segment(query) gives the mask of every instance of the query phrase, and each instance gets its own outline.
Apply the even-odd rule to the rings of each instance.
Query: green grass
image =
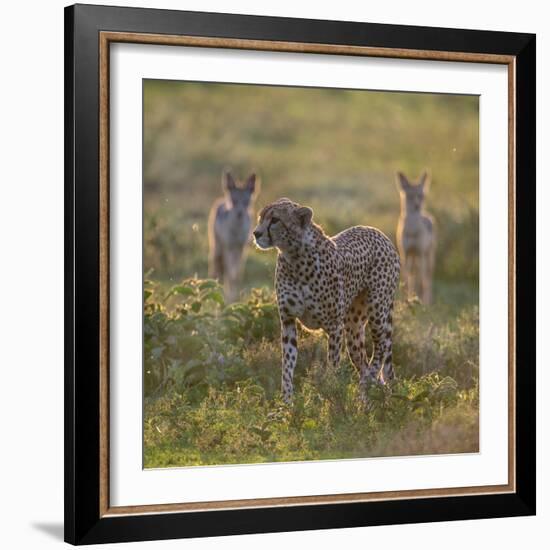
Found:
[[[336,372],[326,366],[326,339],[322,333],[300,330],[298,363],[295,375],[295,398],[292,407],[284,406],[279,397],[280,359],[278,313],[271,294],[254,290],[245,302],[226,306],[221,297],[221,289],[212,281],[189,279],[167,291],[148,283],[145,322],[145,467],[264,462],[478,451],[478,318],[476,305],[427,308],[416,302],[398,302],[395,313],[394,362],[399,379],[389,388],[373,386],[369,391],[371,408],[365,411],[358,394],[358,377],[346,355]]]
[[[478,97],[149,81],[144,86],[144,268],[146,273],[145,340],[145,467],[156,467],[478,451]],[[438,242],[433,307],[403,301],[400,292],[395,313],[394,361],[398,379],[390,390],[370,389],[371,409],[365,412],[358,401],[358,378],[346,355],[336,373],[326,367],[326,339],[322,333],[301,331],[294,406],[288,408],[281,403],[279,325],[272,291],[276,253],[249,249],[239,303],[227,306],[218,286],[207,277],[207,222],[210,205],[221,193],[221,172],[227,166],[241,179],[254,169],[262,181],[256,209],[283,195],[314,208],[314,218],[330,235],[357,224],[377,226],[393,240],[400,206],[393,174],[400,169],[414,178],[426,167],[433,176],[426,207],[436,220]]]

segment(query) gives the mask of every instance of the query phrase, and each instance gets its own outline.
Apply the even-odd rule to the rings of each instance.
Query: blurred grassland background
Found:
[[[169,283],[196,273],[200,278],[207,275],[207,216],[213,200],[221,194],[221,175],[224,167],[230,167],[236,177],[244,178],[254,169],[262,182],[256,210],[282,195],[314,208],[315,218],[330,236],[352,225],[375,225],[394,240],[399,204],[394,172],[399,169],[415,179],[425,167],[433,174],[427,206],[437,221],[438,245],[435,298],[440,300],[441,294],[458,293],[461,300],[477,301],[478,253],[478,96],[375,92],[367,91],[180,82],[151,80],[144,84],[144,178],[145,270],[152,269],[152,278]],[[272,285],[275,256],[252,249],[247,262],[244,283],[246,287]]]
[[[156,467],[478,451],[478,386],[479,364],[478,296],[478,97],[428,94],[259,86],[146,80],[144,84],[144,260],[145,284],[144,339],[144,467]],[[377,226],[393,240],[400,208],[394,173],[399,169],[415,180],[424,168],[433,176],[426,206],[437,222],[437,245],[433,306],[404,301],[400,292],[394,316],[394,363],[398,379],[390,391],[372,387],[368,394],[374,406],[366,413],[359,405],[357,375],[345,353],[338,373],[326,369],[326,339],[323,334],[300,331],[294,406],[283,407],[279,394],[281,370],[278,315],[273,293],[275,251],[261,252],[250,246],[240,300],[227,305],[216,282],[204,280],[208,271],[207,219],[212,202],[221,195],[221,173],[227,166],[241,180],[254,170],[262,181],[255,211],[282,195],[314,208],[314,219],[331,235],[356,224]]]

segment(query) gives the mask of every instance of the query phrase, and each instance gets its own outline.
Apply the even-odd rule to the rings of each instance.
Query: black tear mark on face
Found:
[[[279,223],[281,221],[276,216],[272,216],[267,227],[267,234],[270,242],[272,245],[274,241],[273,240],[271,233],[271,229],[272,225]]]

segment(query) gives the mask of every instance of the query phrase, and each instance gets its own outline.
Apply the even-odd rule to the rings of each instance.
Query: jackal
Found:
[[[427,172],[423,173],[417,183],[411,183],[403,173],[397,172],[397,184],[401,200],[401,211],[397,227],[397,243],[401,258],[407,292],[409,299],[415,292],[423,303],[430,304],[432,300],[432,280],[434,267],[436,242],[434,221],[432,217],[424,211],[424,202],[429,184]]]
[[[211,209],[209,219],[209,276],[223,282],[225,298],[229,303],[236,299],[246,256],[246,248],[251,238],[251,228],[254,202],[257,195],[258,187],[255,174],[250,175],[244,184],[237,184],[230,172],[224,172],[222,176],[222,187],[224,196],[215,201]]]

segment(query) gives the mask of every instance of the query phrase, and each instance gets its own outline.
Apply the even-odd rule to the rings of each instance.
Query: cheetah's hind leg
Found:
[[[345,325],[346,341],[347,348],[350,359],[357,372],[361,373],[362,369],[367,357],[366,350],[365,335],[366,311],[364,306],[365,298],[360,294],[352,303],[346,315]]]
[[[375,380],[369,367],[369,362],[366,347],[366,334],[365,334],[367,319],[367,299],[366,290],[357,296],[352,303],[347,313],[345,322],[347,350],[351,361],[359,375],[359,392],[361,403],[367,412],[371,408],[367,393],[369,384]]]

